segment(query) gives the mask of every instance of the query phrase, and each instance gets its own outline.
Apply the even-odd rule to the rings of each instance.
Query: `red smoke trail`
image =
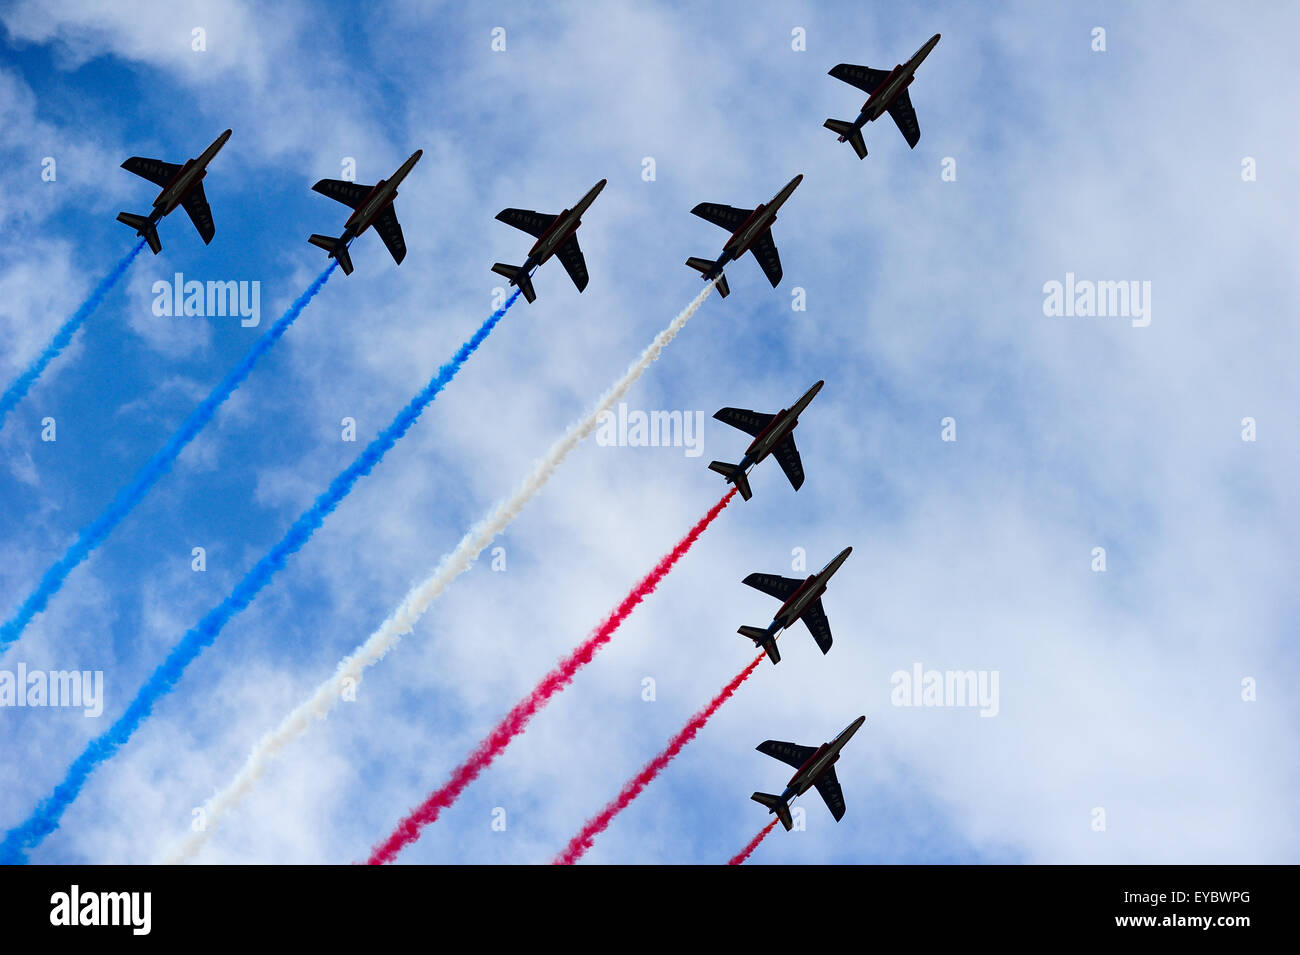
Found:
[[[508,713],[452,774],[446,783],[403,819],[391,834],[373,849],[367,863],[373,865],[390,863],[401,850],[416,840],[424,827],[436,821],[442,810],[449,807],[459,796],[527,726],[533,716],[557,693],[569,685],[578,671],[589,662],[645,597],[652,593],[681,557],[687,553],[703,532],[730,502],[737,492],[733,487],[723,496],[673,549],[631,591],[589,638],[564,659],[522,700]]]
[[[739,865],[744,863],[764,839],[773,829],[779,820],[774,817],[754,838],[741,852],[728,861],[728,865]]]
[[[753,661],[719,692],[706,708],[695,714],[683,729],[672,739],[667,748],[644,767],[599,814],[593,817],[554,860],[554,864],[571,865],[577,862],[594,843],[594,838],[608,826],[615,816],[630,804],[640,793],[698,733],[713,715],[735,692],[763,661],[765,654],[761,652]]]

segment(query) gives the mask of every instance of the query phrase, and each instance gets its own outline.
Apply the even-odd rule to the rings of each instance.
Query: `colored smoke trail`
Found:
[[[651,593],[737,493],[735,487],[726,493],[670,552],[662,558],[652,571],[638,583],[608,617],[588,638],[551,670],[535,688],[508,713],[453,773],[446,783],[407,816],[384,841],[374,848],[367,864],[373,865],[391,862],[402,849],[416,840],[424,827],[437,820],[442,810],[449,807],[459,796],[527,726],[531,719],[552,697],[570,684],[578,671],[593,659],[598,650],[605,645],[641,601]]]
[[[184,635],[117,721],[108,731],[90,743],[52,794],[19,826],[9,831],[0,847],[0,863],[15,862],[56,828],[64,810],[76,798],[91,772],[118,750],[150,714],[155,703],[172,690],[188,665],[217,637],[226,623],[245,608],[285,564],[288,558],[301,548],[361,479],[369,473],[409,429],[491,332],[520,294],[517,290],[476,332],[343,472],[335,477],[328,487],[234,588],[230,595]],[[328,267],[325,276],[337,265],[336,260]]]
[[[138,472],[130,484],[124,488],[94,521],[82,529],[77,538],[60,559],[47,570],[36,587],[0,630],[0,653],[8,649],[37,614],[42,612],[73,570],[90,555],[166,473],[187,445],[212,419],[221,405],[249,376],[259,359],[279,340],[325,283],[338,264],[333,261],[292,304],[274,325],[263,334],[239,363],[195,409],[168,441]]]
[[[47,367],[69,343],[75,333],[95,310],[126,271],[145,245],[145,241],[142,237],[101,281],[68,321],[61,326],[46,347],[14,381],[0,398],[0,428],[2,428],[7,415],[21,400]]]
[[[343,689],[359,681],[364,671],[389,653],[451,583],[471,566],[483,550],[503,531],[542,488],[577,444],[595,429],[602,414],[620,400],[691,318],[715,286],[712,282],[662,331],[584,417],[573,423],[545,454],[512,496],[501,502],[467,532],[454,551],[446,555],[431,574],[412,589],[384,623],[350,654],[340,661],[333,676],[322,683],[274,728],[257,742],[241,770],[206,803],[206,830],[191,834],[165,857],[166,862],[181,862],[193,855],[215,828],[220,817],[242,799],[281,750],[310,727],[314,720],[323,719],[342,696]]]
[[[573,865],[592,847],[595,837],[605,830],[615,817],[639,795],[695,737],[719,708],[727,701],[761,664],[766,655],[761,653],[724,687],[704,709],[695,714],[681,731],[673,737],[668,746],[623,787],[619,793],[602,811],[592,818],[555,859],[554,864]]]
[[[728,865],[738,865],[742,864],[749,858],[759,845],[774,828],[780,819],[774,817],[747,845],[742,851],[728,861]]]

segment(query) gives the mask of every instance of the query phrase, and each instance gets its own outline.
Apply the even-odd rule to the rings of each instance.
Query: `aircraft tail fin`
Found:
[[[685,264],[690,267],[700,272],[707,278],[716,265],[715,261],[697,257],[689,257]],[[719,294],[723,297],[729,296],[729,287],[725,275],[719,273],[716,283]]]
[[[146,217],[125,212],[121,212],[117,215],[117,220],[136,230],[137,234],[145,238],[153,253],[158,254],[161,250],[161,243],[154,224]]]
[[[318,234],[314,234],[309,237],[309,243],[328,251],[331,257],[336,258],[345,274],[350,275],[353,271],[353,266],[346,243],[341,242],[337,238]]]
[[[861,128],[855,128],[853,123],[832,119],[827,119],[823,126],[840,135],[842,140],[847,140],[852,146],[859,159],[865,159],[868,153],[862,134]]]
[[[492,271],[505,277],[513,284],[519,287],[527,301],[531,303],[535,301],[536,295],[530,275],[521,268],[502,263],[495,263],[492,267]]]
[[[789,806],[777,796],[769,793],[756,792],[752,794],[751,799],[767,807],[769,811],[777,814],[784,827],[788,831],[792,830],[793,824]]]
[[[744,500],[749,500],[752,496],[752,492],[747,475],[739,466],[720,461],[714,461],[709,464],[709,469],[725,476],[729,483],[733,483],[740,492]]]
[[[741,626],[737,632],[752,640],[765,651],[774,664],[780,663],[780,656],[774,635],[770,630],[749,626]]]

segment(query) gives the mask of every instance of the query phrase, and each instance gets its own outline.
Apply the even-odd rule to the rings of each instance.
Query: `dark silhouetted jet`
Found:
[[[215,233],[212,215],[202,184],[208,164],[231,136],[233,130],[227,129],[197,158],[180,165],[137,156],[130,158],[121,164],[123,168],[160,186],[161,191],[153,203],[153,210],[147,217],[125,212],[118,213],[117,220],[136,230],[136,234],[144,238],[155,255],[161,251],[161,244],[156,229],[157,222],[180,205],[185,209],[205,244],[210,243]]]
[[[709,464],[709,469],[724,475],[727,482],[735,485],[745,500],[750,500],[752,493],[747,476],[748,470],[771,454],[775,455],[778,463],[797,492],[804,482],[804,472],[792,432],[799,422],[799,416],[824,385],[824,380],[818,380],[792,407],[770,415],[749,410],[727,407],[715,413],[714,418],[752,435],[754,439],[737,465],[715,460]]]
[[[315,191],[351,207],[354,211],[346,221],[343,233],[336,238],[318,234],[309,236],[309,242],[328,251],[329,257],[337,259],[345,274],[354,272],[348,249],[349,243],[372,225],[398,265],[402,262],[407,252],[402,231],[393,206],[398,187],[422,155],[422,150],[416,150],[388,180],[380,180],[374,187],[342,180],[322,179],[311,188]]]
[[[717,260],[689,257],[685,264],[701,273],[706,281],[717,280],[717,289],[723,297],[729,295],[729,288],[723,269],[728,262],[737,260],[748,251],[752,252],[773,287],[779,284],[783,273],[779,257],[771,232],[771,224],[776,221],[776,212],[789,197],[804,177],[800,174],[795,177],[767,204],[761,204],[753,210],[712,203],[700,203],[691,210],[693,214],[732,232]]]
[[[911,148],[915,148],[920,138],[920,130],[907,88],[911,84],[916,70],[940,39],[940,34],[935,34],[904,64],[897,65],[891,72],[849,64],[840,64],[829,71],[829,75],[871,94],[853,123],[828,118],[823,125],[839,135],[838,142],[850,142],[860,160],[868,156],[861,130],[866,123],[875,120],[888,111]]]
[[[770,813],[776,813],[787,831],[791,830],[793,825],[789,807],[790,801],[815,786],[837,822],[841,820],[846,810],[843,794],[834,769],[841,749],[865,722],[865,716],[860,716],[831,741],[816,748],[783,741],[768,740],[755,747],[758,751],[795,767],[796,771],[780,796],[759,791],[752,794],[751,799],[767,807]]]
[[[823,654],[828,652],[832,644],[832,637],[829,625],[821,600],[829,581],[853,550],[851,546],[845,548],[820,571],[803,580],[761,573],[750,574],[742,582],[784,602],[767,628],[741,626],[737,632],[751,639],[768,654],[774,664],[779,663],[780,655],[776,647],[776,636],[800,619],[804,621]]]
[[[581,217],[608,181],[602,178],[572,209],[566,209],[556,216],[528,210],[508,208],[497,214],[496,219],[528,233],[537,239],[523,264],[517,267],[502,263],[494,263],[492,271],[507,278],[510,284],[518,286],[529,303],[535,301],[536,294],[531,281],[531,272],[554,255],[558,255],[560,261],[580,293],[586,288],[589,278],[584,257],[577,240],[576,231],[581,224]]]

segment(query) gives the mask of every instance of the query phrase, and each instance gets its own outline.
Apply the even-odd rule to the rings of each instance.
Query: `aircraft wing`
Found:
[[[832,637],[829,623],[820,598],[806,608],[801,616],[823,654],[827,654],[832,644]]]
[[[182,205],[206,245],[210,243],[215,233],[215,228],[210,208],[201,182],[190,189],[183,199]]]
[[[772,452],[781,468],[796,491],[802,486],[805,477],[800,456],[795,443],[793,434],[788,434],[785,438],[776,444]]]
[[[899,94],[889,106],[888,111],[911,148],[915,148],[920,138],[919,124],[907,90]]]
[[[576,235],[572,235],[557,248],[556,254],[562,265],[573,281],[579,292],[583,291],[589,282],[589,276],[582,251],[579,246]]]
[[[135,156],[128,159],[121,164],[121,168],[150,181],[164,188],[176,175],[181,170],[182,166],[153,159]]]
[[[759,413],[751,410],[726,407],[715,413],[713,417],[720,421],[756,437],[764,431],[776,415]]]
[[[390,203],[374,221],[374,227],[396,263],[400,264],[403,260],[407,251],[404,241],[403,233],[392,205]]]
[[[743,583],[768,595],[784,601],[788,599],[804,582],[803,580],[787,578],[776,575],[757,573],[752,573],[744,578]]]
[[[534,211],[511,208],[507,208],[496,215],[496,219],[535,237],[540,238],[554,222],[557,216],[544,214]]]
[[[757,746],[757,751],[782,761],[797,769],[803,766],[816,751],[815,747],[803,746],[795,743],[771,740],[767,740]]]
[[[783,272],[780,260],[770,229],[751,245],[751,251],[773,287],[778,285],[782,277]]]
[[[710,203],[700,203],[691,210],[692,214],[734,233],[752,215],[754,210],[747,210],[727,205]]]
[[[869,93],[873,93],[889,75],[890,71],[874,69],[864,66],[841,63],[829,71],[829,75]]]
[[[312,190],[349,206],[355,209],[373,190],[374,186],[368,186],[342,180],[322,179],[312,186]]]
[[[841,786],[838,781],[833,765],[815,782],[815,786],[821,796],[837,822],[844,816],[846,809]]]

